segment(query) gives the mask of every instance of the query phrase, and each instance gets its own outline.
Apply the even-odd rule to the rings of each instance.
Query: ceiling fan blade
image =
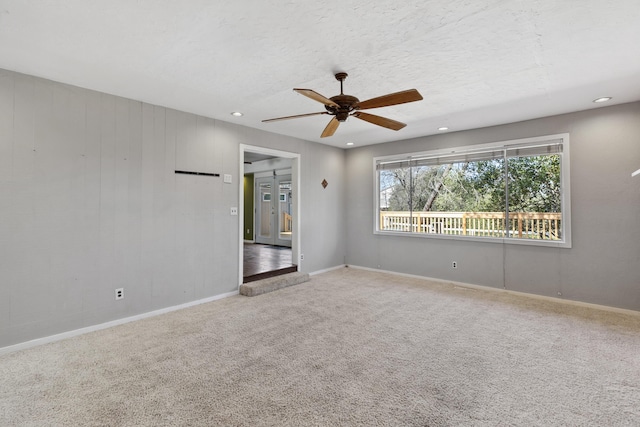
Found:
[[[352,114],[352,116],[376,125],[391,129],[397,131],[405,127],[407,124],[390,119],[383,117],[362,112],[356,112]]]
[[[336,117],[333,117],[324,130],[321,135],[321,138],[328,137],[333,135],[337,129],[340,123]]]
[[[326,105],[335,107],[339,109],[339,105],[333,101],[314,91],[310,89],[298,89],[294,88],[293,90],[316,101],[320,102]]]
[[[369,109],[401,104],[422,100],[423,98],[421,94],[415,89],[411,89],[374,98],[358,103],[355,108],[358,109]]]
[[[285,120],[303,117],[318,115],[322,115],[329,114],[329,113],[325,111],[325,112],[310,113],[283,117],[262,120],[262,122],[269,122],[276,121]]]

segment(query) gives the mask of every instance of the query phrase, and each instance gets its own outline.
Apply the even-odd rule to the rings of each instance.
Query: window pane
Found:
[[[548,155],[509,157],[508,162],[509,188],[509,209],[510,237],[519,238],[545,240],[562,240],[561,216],[561,185],[560,154]]]
[[[392,170],[381,170],[379,173],[380,203],[380,230],[393,231],[410,231],[410,216],[411,178],[411,168],[399,168]]]
[[[505,205],[504,162],[503,158],[473,162],[462,162],[430,166],[423,166],[400,169],[393,171],[381,170],[381,209],[386,206],[386,212],[381,212],[381,230],[407,231],[436,234],[478,236],[504,237]]]
[[[292,183],[288,180],[281,180],[279,183],[279,204],[278,204],[280,213],[279,216],[279,239],[284,240],[291,240],[292,236],[292,202],[291,198],[292,194]]]
[[[416,187],[414,219],[420,232],[442,234],[460,234],[460,216],[449,214],[454,210],[452,206],[457,199],[455,180],[456,174],[453,170],[458,168],[459,164],[452,163],[437,165],[416,167]],[[447,212],[442,215],[438,212]]]
[[[430,231],[441,234],[487,237],[504,237],[505,190],[504,179],[504,159],[496,159],[468,162],[461,162],[441,166],[434,171],[426,206],[426,218],[421,221],[428,222]]]
[[[525,142],[511,141],[502,145],[486,145],[482,147],[465,147],[453,151],[437,150],[431,156],[429,152],[382,158],[376,161],[376,171],[380,187],[378,229],[382,231],[400,231],[423,235],[441,235],[559,241],[566,245],[565,238],[570,239],[568,224],[562,224],[562,208],[563,196],[568,197],[569,188],[560,188],[569,181],[560,175],[569,172],[560,166],[568,164],[568,137],[551,139],[530,139]]]

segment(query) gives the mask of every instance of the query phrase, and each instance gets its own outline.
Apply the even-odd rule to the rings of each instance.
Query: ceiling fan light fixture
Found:
[[[594,100],[592,101],[595,103],[599,103],[606,102],[612,99],[612,97],[601,97]]]
[[[372,98],[362,102],[354,96],[344,94],[343,83],[347,76],[345,72],[335,73],[335,77],[340,83],[340,94],[332,97],[328,98],[311,89],[293,88],[294,91],[324,105],[326,111],[288,116],[262,120],[262,122],[270,122],[325,114],[333,116],[321,134],[321,138],[329,137],[333,135],[341,123],[347,121],[348,117],[352,116],[364,121],[392,130],[397,131],[405,127],[405,123],[360,111],[369,109],[385,107],[423,100],[422,95],[415,89],[406,90]]]

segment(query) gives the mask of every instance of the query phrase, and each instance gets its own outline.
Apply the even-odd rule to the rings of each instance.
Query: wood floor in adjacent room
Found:
[[[297,267],[292,262],[292,251],[290,247],[277,246],[251,243],[244,243],[243,256],[243,281],[245,283],[281,274],[297,271]]]

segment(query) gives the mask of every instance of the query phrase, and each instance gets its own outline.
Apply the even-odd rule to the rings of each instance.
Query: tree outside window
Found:
[[[402,159],[377,161],[378,181],[380,192],[379,214],[380,220],[379,231],[385,231],[478,237],[493,237],[558,241],[563,239],[562,207],[563,203],[562,172],[562,143],[554,140],[543,144],[491,147],[485,150],[462,151],[447,155],[431,156],[427,153],[420,156],[416,155]]]

